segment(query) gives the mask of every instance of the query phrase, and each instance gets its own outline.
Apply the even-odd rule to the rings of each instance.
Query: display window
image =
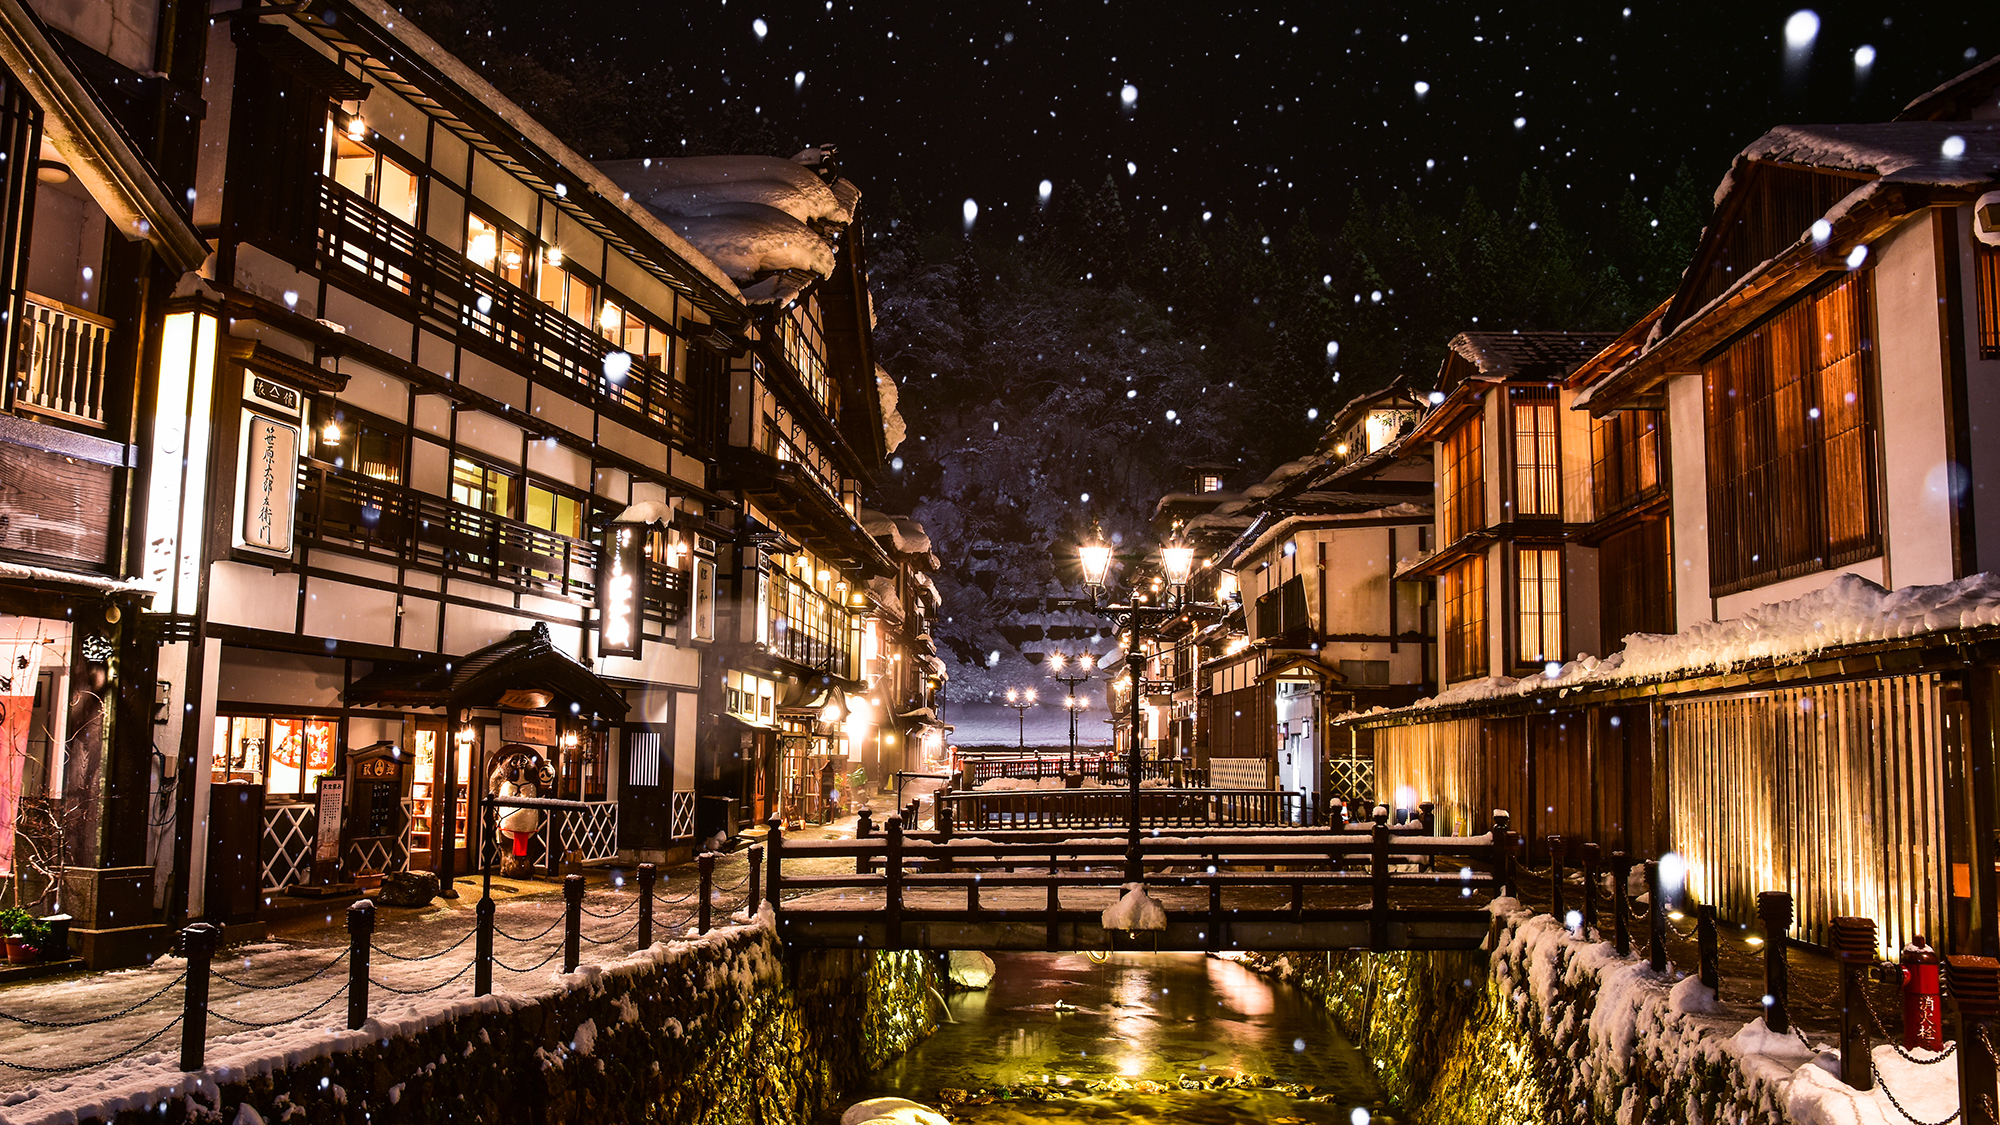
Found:
[[[306,799],[314,790],[317,777],[335,767],[339,740],[337,719],[313,717],[280,717],[256,715],[219,715],[216,720],[216,745],[211,778],[215,784],[256,784],[264,786],[267,798]]]

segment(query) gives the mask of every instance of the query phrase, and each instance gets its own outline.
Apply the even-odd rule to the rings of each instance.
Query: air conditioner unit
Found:
[[[1979,242],[1990,245],[2000,245],[2000,190],[1983,194],[1973,203],[1973,236]]]

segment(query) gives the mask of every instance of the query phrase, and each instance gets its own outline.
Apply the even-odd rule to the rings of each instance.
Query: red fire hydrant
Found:
[[[1940,990],[1940,957],[1921,935],[1917,935],[1901,952],[1903,1015],[1903,1045],[1907,1050],[1920,1047],[1932,1051],[1943,1049]]]

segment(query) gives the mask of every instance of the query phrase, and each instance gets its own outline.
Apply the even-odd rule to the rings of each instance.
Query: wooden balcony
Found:
[[[112,321],[52,299],[26,293],[15,369],[16,407],[96,428],[105,427],[104,404]]]

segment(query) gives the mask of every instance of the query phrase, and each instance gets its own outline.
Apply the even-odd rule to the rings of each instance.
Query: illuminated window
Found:
[[[1485,526],[1482,436],[1484,422],[1476,414],[1443,439],[1440,450],[1438,495],[1440,503],[1441,546],[1453,543],[1466,534]]]
[[[327,144],[323,173],[331,180],[406,224],[415,224],[418,208],[418,175],[338,127],[330,118],[327,127]]]
[[[1515,457],[1515,516],[1560,516],[1560,465],[1557,446],[1557,403],[1553,388],[1513,388],[1509,397],[1514,421]]]
[[[1554,548],[1521,548],[1517,554],[1517,583],[1519,625],[1516,662],[1523,664],[1538,665],[1562,659],[1561,619],[1561,551]]]
[[[540,300],[574,320],[587,325],[593,323],[594,305],[594,286],[562,265],[559,252],[547,251],[538,271],[537,295]]]
[[[452,468],[451,499],[458,504],[481,511],[508,517],[512,516],[516,482],[511,474],[463,457],[454,459]]]
[[[476,265],[493,273],[508,284],[522,287],[525,279],[526,257],[525,244],[521,238],[476,214],[468,216],[467,258]]]
[[[1200,479],[1200,491],[1204,493],[1219,491],[1223,488],[1222,477],[1212,474],[1203,474]]]
[[[403,483],[405,442],[403,433],[386,428],[372,420],[363,421],[323,398],[316,408],[316,416],[324,420],[315,427],[313,458],[332,465],[335,469],[391,484]]]
[[[1485,604],[1485,556],[1475,555],[1465,559],[1439,576],[1439,595],[1443,619],[1443,650],[1445,679],[1447,683],[1487,674],[1488,669]]]
[[[583,503],[572,496],[531,483],[525,488],[525,511],[524,522],[543,530],[574,539],[582,538]]]
[[[329,718],[222,715],[216,718],[216,739],[211,782],[218,784],[239,783],[264,785],[267,797],[301,799],[313,793],[318,776],[336,767],[338,738],[338,721]]]

